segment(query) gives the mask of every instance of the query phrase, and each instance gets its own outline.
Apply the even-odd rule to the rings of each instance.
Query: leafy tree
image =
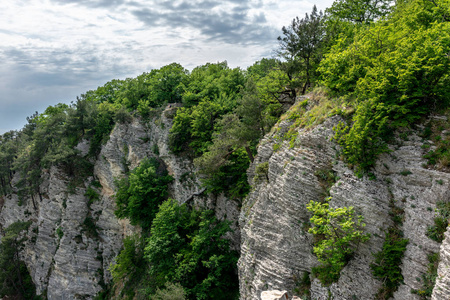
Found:
[[[328,201],[332,198],[329,198],[323,203],[312,201],[307,205],[307,209],[313,214],[310,221],[313,226],[309,229],[309,233],[313,234],[316,239],[313,250],[321,265],[318,267],[313,268],[313,272],[323,283],[328,285],[338,280],[340,272],[349,260],[361,242],[366,242],[369,238],[369,234],[365,234],[363,230],[365,226],[362,216],[356,216],[353,207],[330,208]]]
[[[150,283],[154,292],[159,288],[163,287],[167,282],[179,282],[185,290],[188,299],[233,299],[237,293],[237,280],[234,269],[237,262],[237,254],[229,249],[229,241],[223,238],[230,229],[228,223],[217,221],[212,211],[189,211],[185,205],[179,205],[173,200],[169,199],[162,204],[158,213],[154,219],[151,229],[151,234],[147,241],[147,245],[145,249],[145,254],[151,266],[150,271]]]
[[[388,299],[392,297],[394,292],[403,281],[403,277],[400,263],[404,255],[409,240],[404,238],[400,231],[392,227],[386,234],[385,241],[382,250],[375,254],[375,262],[370,265],[374,276],[383,282],[383,286],[380,291],[380,295],[384,299]]]
[[[278,69],[281,63],[278,59],[274,58],[266,59],[268,58],[264,58],[259,61],[255,62],[252,66],[248,67],[246,71],[247,78],[251,77],[256,81],[261,78],[265,77],[270,71]]]
[[[177,102],[181,102],[184,91],[184,86],[188,84],[188,71],[184,69],[181,65],[176,63],[171,64],[163,67],[158,70],[153,70],[149,73],[151,89],[150,104],[153,107],[158,106],[162,103],[166,102],[171,103]]]
[[[195,163],[204,174],[210,174],[214,172],[221,166],[226,164],[230,155],[237,150],[241,148],[245,149],[248,155],[249,160],[253,162],[253,155],[251,146],[257,143],[272,126],[271,119],[267,120],[266,108],[269,104],[262,101],[258,94],[256,86],[252,79],[249,79],[246,84],[246,88],[242,91],[242,96],[237,107],[234,112],[223,116],[216,124],[216,130],[213,137],[213,142],[204,153],[202,156],[194,160]]]
[[[391,5],[393,1],[391,0],[338,0],[333,3],[331,7],[326,10],[326,13],[332,17],[339,19],[356,23],[367,23],[372,22],[388,14],[390,10]]]
[[[295,90],[296,86],[301,87],[301,95],[306,92],[307,87],[311,85],[312,81],[316,76],[315,72],[317,65],[320,61],[322,56],[321,45],[325,35],[323,24],[323,12],[318,12],[315,4],[310,15],[306,14],[304,19],[294,18],[290,26],[282,28],[283,36],[278,37],[280,44],[278,52],[280,56],[286,60],[285,66],[287,75],[292,82],[293,88],[293,96],[296,97]]]
[[[124,286],[122,293],[132,297],[134,295],[137,288],[144,283],[142,282],[148,266],[144,259],[144,249],[145,243],[144,238],[135,235],[127,237],[123,240],[123,248],[115,259],[115,263],[110,265],[109,269],[115,283],[123,282]]]
[[[279,112],[274,107],[279,108],[279,102],[270,97],[265,97],[261,96],[252,78],[249,78],[245,86],[241,93],[242,98],[238,99],[238,104],[232,113],[226,114],[216,122],[211,144],[209,144],[207,150],[199,157],[194,160],[195,165],[199,168],[200,173],[206,176],[203,180],[209,192],[219,193],[224,191],[229,195],[236,197],[244,197],[248,189],[247,178],[245,174],[250,162],[253,162],[256,145],[261,138],[268,132],[275,122],[277,118],[273,111]]]
[[[436,108],[448,106],[450,93],[449,82],[450,61],[447,54],[450,50],[450,22],[443,22],[442,11],[430,1],[422,0],[398,2],[389,17],[359,31],[351,45],[343,41],[338,42],[322,61],[319,70],[322,74],[322,83],[338,94],[354,95],[358,100],[356,112],[353,117],[353,123],[348,126],[340,125],[337,129],[337,140],[342,146],[348,162],[354,165],[360,170],[366,170],[373,165],[378,154],[387,150],[386,142],[395,128],[407,126]]]
[[[238,96],[240,91],[244,84],[245,80],[243,73],[240,69],[229,69],[226,62],[214,64],[208,64],[195,68],[192,72],[184,93],[182,99],[185,106],[177,111],[170,133],[169,140],[170,149],[175,153],[179,153],[186,150],[192,152],[195,156],[199,156],[208,149],[214,132],[215,124],[220,117],[232,111],[236,106]]]
[[[0,244],[0,297],[4,297],[7,296],[16,299],[34,299],[35,295],[35,288],[26,266],[24,262],[20,260],[19,254],[26,239],[22,234],[23,230],[27,230],[32,222],[25,222],[17,221],[6,228]]]
[[[162,164],[155,159],[146,159],[141,162],[139,166],[130,173],[129,177],[118,181],[118,188],[115,197],[117,207],[115,213],[118,218],[129,218],[132,225],[139,225],[145,228],[149,228],[158,210],[158,206],[167,198],[168,192],[168,185],[173,179],[167,172]]]

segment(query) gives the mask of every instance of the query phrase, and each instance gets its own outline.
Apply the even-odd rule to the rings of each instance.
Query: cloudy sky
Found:
[[[8,0],[0,1],[0,133],[13,129],[21,129],[26,122],[26,118],[36,111],[41,112],[48,106],[61,102],[69,103],[85,91],[94,89],[112,79],[122,79],[135,76],[176,61],[190,70],[196,66],[209,62],[228,61],[229,66],[245,68],[263,57],[272,57],[283,25],[287,25],[296,16],[302,16],[311,10],[314,3],[321,11],[332,4],[332,0],[227,0],[221,1],[203,0]]]

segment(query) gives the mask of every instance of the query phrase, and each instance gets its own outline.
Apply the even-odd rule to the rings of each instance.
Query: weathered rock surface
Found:
[[[382,283],[372,276],[370,265],[374,260],[373,254],[381,250],[386,230],[393,225],[391,206],[395,205],[404,211],[402,230],[409,241],[401,266],[404,282],[394,294],[394,299],[421,299],[411,290],[420,290],[424,287],[420,279],[428,270],[428,254],[440,252],[440,259],[437,282],[431,299],[450,299],[450,230],[441,246],[428,238],[425,233],[434,220],[436,204],[441,201],[450,201],[450,174],[424,168],[422,141],[414,132],[405,140],[398,139],[391,152],[380,157],[374,172],[374,179],[359,178],[340,160],[339,147],[329,139],[334,134],[331,128],[341,120],[336,116],[311,129],[298,129],[298,136],[292,148],[287,141],[281,143],[277,137],[287,130],[291,123],[284,121],[279,125],[279,130],[268,135],[261,141],[255,161],[248,171],[253,188],[239,210],[239,204],[229,200],[224,195],[210,196],[205,194],[191,160],[185,157],[173,155],[168,148],[168,135],[176,107],[169,107],[147,123],[136,119],[129,123],[116,125],[94,165],[94,174],[73,190],[68,189],[70,179],[56,167],[43,171],[42,197],[20,201],[16,193],[0,199],[0,224],[3,228],[19,220],[32,220],[28,234],[29,240],[22,254],[37,288],[38,295],[46,292],[49,299],[91,299],[111,279],[108,269],[121,248],[123,237],[140,231],[126,220],[118,220],[114,215],[114,181],[136,166],[146,157],[158,157],[175,180],[170,187],[170,196],[182,203],[214,209],[218,218],[231,220],[235,232],[229,235],[235,248],[241,250],[241,257],[238,264],[241,300],[274,299],[295,295],[304,274],[309,274],[318,261],[312,252],[313,238],[307,231],[310,215],[305,206],[312,200],[320,200],[329,194],[332,198],[330,205],[334,207],[351,206],[365,218],[366,231],[371,234],[370,240],[359,247],[353,258],[342,271],[338,282],[326,287],[311,276],[310,294],[313,299],[373,299]],[[328,188],[320,179],[322,171],[334,171],[336,182]],[[267,176],[254,177],[256,166],[267,161],[269,167]],[[99,200],[92,202],[84,195],[89,187],[99,191]],[[77,148],[85,155],[89,145],[83,140]],[[92,187],[93,180],[99,180],[101,188]],[[277,151],[273,150],[276,143],[280,145]]]
[[[170,197],[176,199],[181,203],[189,202],[189,205],[206,207],[216,210],[217,217],[221,219],[237,220],[239,213],[238,204],[228,200],[223,196],[205,196],[191,160],[171,154],[168,148],[168,136],[175,107],[168,107],[160,116],[146,122],[136,119],[126,124],[117,124],[112,132],[108,141],[103,147],[94,165],[94,176],[87,179],[75,189],[69,191],[69,180],[62,170],[55,168],[43,171],[44,181],[41,187],[42,201],[38,196],[34,197],[35,208],[32,199],[26,199],[21,203],[16,193],[4,198],[0,213],[0,226],[5,228],[16,221],[33,221],[28,233],[29,239],[22,255],[28,267],[39,294],[46,293],[49,300],[64,299],[91,299],[112,279],[108,269],[121,249],[123,237],[139,232],[139,228],[130,225],[128,220],[118,220],[114,214],[115,205],[113,197],[115,188],[114,179],[124,176],[126,170],[133,170],[145,157],[157,157],[162,161],[169,172],[175,179],[169,188]],[[236,232],[229,235],[236,249],[240,247],[239,228],[236,222],[232,222]],[[99,194],[99,200],[90,202],[85,194],[88,187],[95,189]],[[88,143],[83,140],[77,147],[83,155],[87,155]],[[91,185],[92,180],[98,180],[102,188],[97,188]]]
[[[439,244],[428,238],[425,234],[428,226],[432,225],[437,201],[450,201],[449,194],[450,174],[424,168],[422,141],[413,133],[407,141],[400,141],[391,148],[392,152],[381,157],[374,171],[375,179],[359,178],[339,159],[338,146],[330,140],[333,135],[332,127],[339,122],[339,117],[334,117],[310,130],[298,129],[299,133],[293,149],[287,141],[281,143],[277,151],[273,151],[275,143],[280,143],[278,137],[291,125],[286,121],[281,122],[279,129],[261,141],[255,161],[249,170],[249,178],[253,177],[255,168],[259,163],[269,162],[268,180],[256,180],[252,191],[245,201],[240,215],[241,237],[241,255],[238,265],[239,271],[241,300],[260,299],[261,291],[272,290],[286,290],[293,294],[305,271],[309,274],[318,261],[312,253],[312,237],[306,230],[310,215],[306,208],[307,203],[323,199],[325,195],[323,184],[319,179],[321,170],[332,170],[336,175],[337,180],[330,189],[331,207],[353,206],[365,219],[366,231],[372,236],[367,243],[360,245],[354,257],[342,271],[339,281],[328,287],[323,287],[317,279],[312,279],[310,290],[312,299],[359,299],[373,299],[382,283],[373,277],[370,267],[374,260],[373,253],[380,251],[383,244],[385,232],[393,223],[390,213],[390,203],[404,209],[403,233],[409,241],[401,266],[404,282],[394,295],[394,299],[421,299],[410,291],[414,289],[420,290],[423,284],[418,280],[427,270],[427,255],[439,251]],[[442,274],[450,265],[443,260],[439,268]],[[448,291],[444,296],[435,299],[449,299]],[[442,280],[444,286],[450,282],[449,278]],[[442,248],[449,249],[444,243],[440,250],[443,254]]]
[[[432,297],[431,299],[433,300],[448,299],[450,294],[450,229],[446,229],[445,238],[440,248],[440,262],[438,267],[437,276],[435,287],[433,291]]]
[[[287,291],[283,291],[274,290],[270,291],[263,291],[261,294],[261,300],[287,300],[289,299]]]

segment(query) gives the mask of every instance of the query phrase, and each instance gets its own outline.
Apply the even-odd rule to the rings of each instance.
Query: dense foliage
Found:
[[[188,299],[235,299],[238,294],[238,285],[236,273],[237,252],[230,250],[229,241],[223,237],[230,231],[229,223],[215,219],[214,211],[189,209],[184,205],[178,205],[175,200],[169,199],[161,204],[157,213],[151,223],[151,229],[143,228],[142,239],[136,236],[125,238],[123,249],[110,269],[115,283],[123,283],[122,296],[132,298],[136,295],[149,295],[158,299],[164,296],[168,299],[184,297]]]
[[[19,252],[20,252],[26,239],[22,232],[27,230],[32,222],[23,222],[17,221],[5,229],[0,245],[0,297],[15,299],[35,299],[35,287],[27,268],[24,262],[20,260]]]
[[[307,231],[315,236],[315,241],[313,251],[321,264],[317,267],[313,268],[313,273],[323,284],[328,285],[338,280],[340,272],[348,262],[360,243],[365,242],[369,239],[369,234],[363,232],[365,225],[363,222],[363,217],[355,214],[353,207],[330,208],[328,201],[331,199],[329,197],[324,203],[312,201],[307,205],[307,209],[313,214],[310,220],[313,226]]]
[[[384,18],[370,25],[360,26],[354,36],[341,35],[322,61],[319,70],[323,83],[338,95],[352,95],[357,98],[356,111],[350,124],[342,124],[336,129],[338,141],[342,146],[348,162],[357,166],[359,170],[365,170],[373,166],[378,154],[387,151],[386,143],[394,129],[411,125],[415,121],[437,108],[447,107],[450,99],[450,61],[448,55],[450,48],[450,24],[447,20],[449,1],[412,0],[414,1],[400,1],[392,8],[392,12]]]
[[[237,252],[229,250],[229,241],[223,237],[230,230],[229,223],[216,220],[213,211],[203,210],[188,210],[186,206],[180,206],[173,200],[168,200],[162,204],[158,213],[153,222],[150,235],[145,250],[145,254],[150,264],[151,283],[150,288],[161,287],[168,282],[177,282],[181,284],[186,292],[188,299],[235,299],[238,293],[238,284],[235,269],[238,257]]]
[[[158,210],[158,206],[167,199],[168,193],[168,185],[173,179],[167,172],[162,163],[153,158],[142,161],[139,166],[130,173],[128,177],[117,182],[118,188],[115,196],[116,206],[115,215],[119,218],[128,218],[132,225],[139,225],[144,228],[149,228]]]

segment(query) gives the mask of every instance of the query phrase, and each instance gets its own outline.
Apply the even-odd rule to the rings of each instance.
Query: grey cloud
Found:
[[[228,0],[228,4],[234,2],[239,4],[228,9],[216,12],[211,10],[208,5],[212,7],[217,7],[217,2],[213,2],[207,1],[195,3],[186,1],[176,5],[172,2],[166,1],[148,8],[143,7],[132,10],[132,14],[142,22],[150,27],[161,26],[172,28],[184,28],[188,27],[197,29],[211,41],[219,41],[234,44],[258,44],[275,40],[279,30],[268,25],[264,14],[261,13],[252,19],[249,15],[250,4],[243,1],[236,1]]]
[[[76,49],[72,50],[62,49],[20,49],[10,48],[0,49],[0,59],[6,63],[0,65],[0,134],[11,129],[21,129],[26,122],[26,118],[36,111],[41,112],[47,107],[61,102],[68,103],[75,100],[77,96],[91,89],[95,89],[114,78],[124,78],[136,74],[132,74],[136,71],[119,60],[113,60],[108,58],[95,55],[96,51],[92,49]],[[102,70],[98,71],[101,65]]]

